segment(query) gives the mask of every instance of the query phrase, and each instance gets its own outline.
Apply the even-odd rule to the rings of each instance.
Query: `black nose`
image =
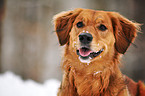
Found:
[[[82,44],[89,44],[92,40],[93,38],[91,34],[89,33],[82,33],[79,35],[79,39]]]

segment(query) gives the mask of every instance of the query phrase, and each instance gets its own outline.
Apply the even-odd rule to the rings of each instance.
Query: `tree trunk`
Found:
[[[0,3],[0,73],[2,70],[2,65],[1,58],[2,60],[1,56],[2,58],[1,53],[2,49],[1,51],[2,45],[2,31],[3,21],[5,8],[5,0],[1,0]]]

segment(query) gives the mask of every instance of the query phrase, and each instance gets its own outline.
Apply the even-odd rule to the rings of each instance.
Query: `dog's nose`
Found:
[[[82,44],[89,44],[92,40],[93,38],[91,34],[89,33],[82,33],[79,35],[79,39]]]

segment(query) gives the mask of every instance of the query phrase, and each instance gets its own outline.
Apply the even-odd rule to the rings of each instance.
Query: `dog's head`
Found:
[[[108,52],[112,57],[115,52],[122,54],[125,53],[129,46],[134,40],[136,36],[137,30],[139,29],[138,25],[140,25],[138,23],[134,23],[122,16],[118,13],[114,12],[101,11],[97,11],[88,9],[82,9],[78,8],[73,11],[69,11],[60,13],[55,16],[54,15],[54,20],[55,28],[59,41],[60,45],[64,45],[67,44],[72,52],[76,52],[77,55],[80,60],[80,61],[85,63],[88,62],[105,57],[109,57]]]

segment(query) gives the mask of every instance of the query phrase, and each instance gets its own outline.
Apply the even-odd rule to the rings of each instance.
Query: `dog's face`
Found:
[[[82,12],[81,12],[76,18],[73,24],[72,31],[71,29],[70,36],[70,44],[71,48],[73,48],[79,57],[79,60],[80,58],[81,62],[88,63],[92,60],[95,60],[99,58],[99,59],[103,57],[108,51],[113,51],[115,50],[111,50],[112,48],[114,49],[114,45],[115,39],[114,37],[112,25],[108,15],[105,13],[100,11],[96,12],[91,10],[86,10]],[[111,52],[113,53],[115,52]]]
[[[86,63],[88,63],[92,61],[109,57],[113,57],[113,56],[115,52],[122,53],[122,55],[126,51],[130,44],[134,39],[136,35],[137,25],[137,24],[130,21],[119,14],[114,12],[97,11],[88,9],[77,9],[73,11],[70,11],[56,15],[54,19],[55,21],[55,27],[59,40],[60,44],[63,45],[67,43],[71,52],[75,52],[77,58],[79,58],[81,62]]]

